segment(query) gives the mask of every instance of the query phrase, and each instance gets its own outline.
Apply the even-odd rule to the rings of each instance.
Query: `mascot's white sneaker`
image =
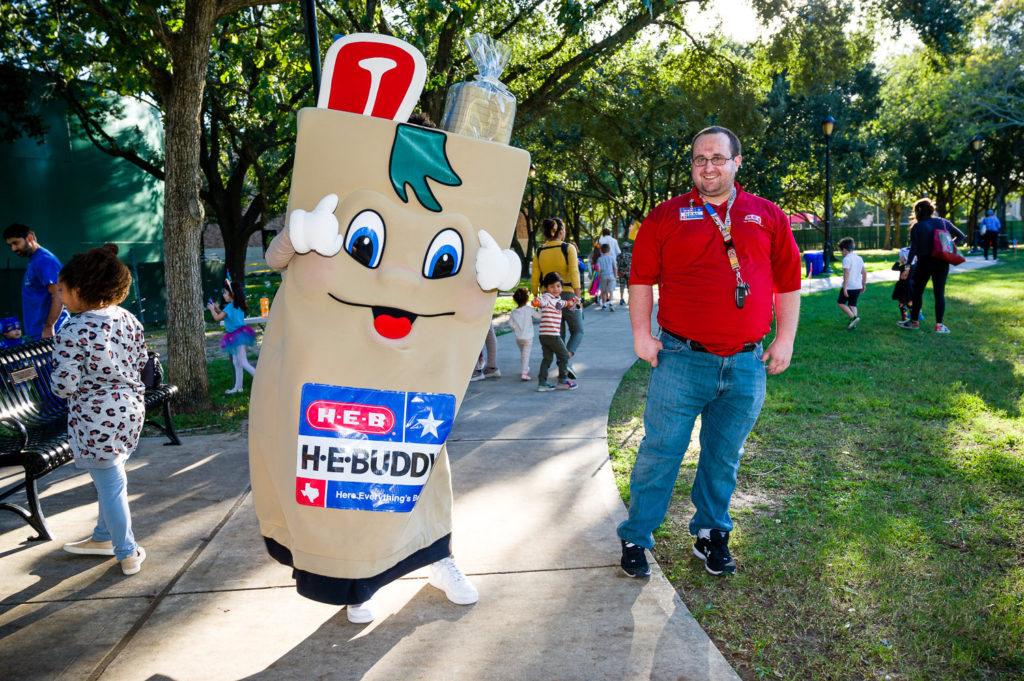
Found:
[[[454,560],[450,558],[445,558],[430,565],[430,571],[429,584],[445,592],[448,599],[455,604],[464,605],[472,604],[478,601],[479,595],[476,589],[455,564]]]
[[[349,622],[356,624],[366,624],[372,622],[375,616],[371,600],[360,604],[351,604],[346,606],[346,611]]]

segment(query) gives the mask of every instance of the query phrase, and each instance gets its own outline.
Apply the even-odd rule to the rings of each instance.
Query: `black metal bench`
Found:
[[[22,466],[25,478],[0,492],[0,509],[15,513],[40,534],[33,540],[48,540],[52,538],[40,505],[36,481],[73,459],[67,435],[67,409],[65,401],[54,394],[51,388],[53,338],[0,349],[0,466]],[[164,384],[147,390],[145,395],[146,423],[155,427],[165,434],[173,445],[181,444],[173,426],[168,401],[179,391],[175,385]],[[27,499],[27,509],[6,500],[24,487]],[[150,410],[162,414],[162,422],[151,418]]]

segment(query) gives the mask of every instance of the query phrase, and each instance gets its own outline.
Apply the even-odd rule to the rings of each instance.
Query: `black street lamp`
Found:
[[[973,254],[980,252],[976,239],[978,220],[978,198],[980,179],[980,153],[984,143],[984,139],[980,134],[976,134],[972,139],[969,145],[974,154],[974,170],[975,180],[971,216],[968,228],[968,236],[971,247],[970,253]]]
[[[830,154],[830,141],[835,125],[835,119],[829,115],[822,120],[821,126],[825,137],[826,155],[825,165],[826,175],[826,184],[824,214],[824,223],[823,272],[827,275],[831,275],[832,251],[831,235],[832,219],[832,200]]]
[[[315,4],[313,0],[302,0],[300,8],[305,27],[313,84],[314,102],[318,102],[321,77],[321,72]]]

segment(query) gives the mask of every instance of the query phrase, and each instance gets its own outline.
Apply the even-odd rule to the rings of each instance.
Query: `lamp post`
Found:
[[[314,101],[318,101],[321,77],[321,68],[319,51],[315,4],[313,0],[302,0],[300,8],[305,27],[314,93]]]
[[[536,229],[535,198],[535,190],[537,171],[536,166],[531,162],[528,175],[530,192],[529,198],[528,240],[524,249],[524,253],[528,261],[532,259],[533,255],[534,244]]]
[[[971,246],[971,255],[979,252],[976,239],[978,220],[978,198],[980,179],[980,155],[981,149],[984,143],[984,139],[980,134],[976,134],[972,139],[969,145],[973,152],[974,156],[974,170],[975,180],[971,216],[968,228],[968,236]]]
[[[829,115],[822,120],[821,126],[825,137],[826,155],[825,163],[826,177],[825,203],[824,210],[824,238],[823,257],[824,273],[829,276],[832,272],[831,268],[832,258],[831,227],[832,219],[832,200],[830,154],[830,141],[835,125],[835,119]]]

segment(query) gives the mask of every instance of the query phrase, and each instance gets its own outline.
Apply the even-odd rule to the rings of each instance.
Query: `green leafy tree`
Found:
[[[313,89],[305,42],[295,6],[287,5],[282,7],[255,7],[224,18],[214,39],[203,104],[203,133],[200,150],[200,164],[204,179],[201,195],[224,241],[226,266],[234,277],[244,276],[246,246],[251,236],[265,227],[270,220],[285,211],[293,162],[296,110],[303,103],[311,102]]]
[[[6,37],[1,49],[4,64],[43,72],[76,114],[85,132],[104,150],[133,162],[164,180],[164,252],[168,326],[168,354],[170,379],[181,387],[180,405],[188,409],[203,409],[209,404],[200,289],[199,242],[204,216],[200,170],[201,117],[213,37],[221,20],[246,7],[274,4],[268,0],[179,0],[172,2],[138,1],[113,4],[99,0],[51,0],[47,2],[16,1],[5,5],[0,16],[0,29]],[[103,123],[111,115],[109,94],[146,99],[161,111],[165,135],[162,155],[141,155],[136,148],[120,146],[103,134]]]
[[[736,62],[711,60],[700,50],[663,45],[659,50],[642,47],[626,50],[604,64],[565,96],[543,121],[529,131],[528,148],[537,149],[535,162],[545,164],[547,174],[563,186],[576,186],[609,207],[608,219],[622,239],[628,226],[641,220],[658,203],[690,188],[689,145],[693,135],[707,125],[722,124],[741,132],[758,126],[756,86]],[[729,90],[729,98],[719,95]]]
[[[614,3],[603,0],[557,0],[551,4],[535,0],[466,0],[456,3],[443,3],[432,0],[403,0],[384,4],[370,0],[364,4],[318,5],[319,12],[327,18],[328,28],[322,35],[363,31],[394,35],[417,47],[427,58],[428,76],[420,107],[435,121],[440,122],[448,89],[455,83],[471,78],[477,72],[464,44],[465,34],[481,32],[509,44],[512,58],[501,79],[517,97],[517,128],[528,128],[603,61],[639,37],[647,27],[680,20],[682,8],[698,0],[649,0]]]
[[[1024,181],[1018,161],[1024,153],[1024,73],[1020,68],[1024,55],[1020,40],[1021,33],[1024,28],[1024,0],[1002,0],[978,18],[971,52],[963,59],[963,66],[953,74],[951,114],[972,122],[975,133],[986,137],[980,165],[984,201],[977,208],[993,205],[1001,221],[1005,224],[1006,197],[1011,193],[1020,190]],[[978,219],[974,216],[971,223],[972,228]]]

